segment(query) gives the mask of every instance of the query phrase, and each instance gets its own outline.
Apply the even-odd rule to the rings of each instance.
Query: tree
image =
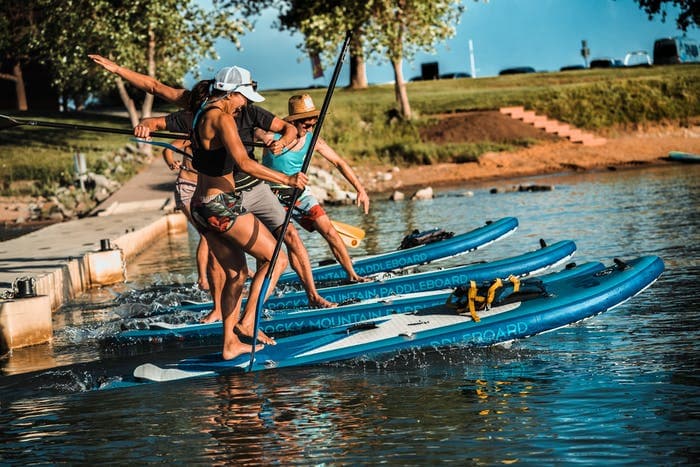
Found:
[[[700,26],[700,2],[697,0],[635,0],[648,15],[650,20],[657,14],[661,14],[662,20],[664,22],[668,14],[666,8],[670,5],[677,7],[680,11],[676,20],[677,26],[685,32],[690,25]]]
[[[79,109],[89,96],[105,92],[113,83],[112,79],[88,64],[87,53],[96,52],[110,56],[124,66],[155,76],[157,71],[159,79],[176,83],[191,69],[204,57],[216,58],[214,43],[217,38],[224,37],[239,45],[238,37],[250,26],[243,18],[237,19],[234,9],[221,7],[218,0],[213,0],[213,13],[200,7],[195,0],[132,0],[127,2],[112,0],[0,0],[0,49],[4,62],[12,64],[13,73],[0,73],[0,78],[15,81],[19,108],[27,109],[21,67],[32,61],[45,64],[50,71],[52,84],[66,100],[72,100]],[[126,84],[117,78],[117,86],[133,124],[137,123],[139,116]],[[148,96],[142,99],[141,116],[150,115],[154,97]]]
[[[14,82],[15,86],[17,105],[17,109],[23,111],[28,110],[27,99],[22,70],[32,59],[31,39],[36,27],[37,22],[42,18],[41,10],[37,8],[36,2],[29,0],[0,0],[0,10],[2,14],[0,18],[0,52],[1,62],[9,64],[12,73],[0,73],[0,79],[8,80]]]
[[[363,24],[369,21],[367,1],[349,0],[228,0],[225,4],[241,8],[246,16],[260,15],[264,9],[271,8],[279,12],[277,26],[281,31],[300,32],[306,39],[296,47],[304,54],[322,56],[325,63],[334,63],[337,50],[334,46],[343,40],[346,30],[351,29],[353,33],[349,49],[350,77],[349,88],[356,89],[366,88],[368,85],[363,47]],[[320,21],[307,21],[320,17]]]
[[[51,70],[52,83],[66,99],[72,100],[79,109],[89,96],[104,93],[112,87],[115,79],[118,90],[132,123],[138,123],[139,117],[150,115],[154,96],[143,96],[139,115],[129,89],[123,81],[91,65],[87,53],[98,53],[109,56],[121,65],[139,71],[166,82],[179,83],[187,72],[196,68],[197,63],[204,57],[216,58],[214,43],[221,36],[240,46],[238,37],[249,27],[248,21],[238,17],[233,9],[220,7],[219,0],[213,0],[212,12],[201,8],[195,0],[29,0],[0,0],[24,7],[28,4],[34,5],[38,11],[49,12],[41,21],[35,22],[27,40],[31,53]],[[1,38],[0,47],[5,45]]]
[[[349,89],[362,89],[368,86],[364,45],[364,27],[371,19],[371,3],[365,0],[343,0],[312,2],[300,0],[292,0],[292,9],[280,15],[280,20],[286,28],[299,30],[305,36],[305,42],[298,47],[310,54],[317,54],[323,57],[325,63],[333,63],[337,57],[337,45],[342,42],[348,30],[352,32],[351,42],[349,47],[350,63],[350,80]]]
[[[403,60],[412,58],[418,50],[434,52],[436,44],[454,35],[456,26],[464,9],[459,0],[438,0],[434,1],[416,0],[371,0],[372,19],[365,30],[368,45],[366,49],[374,53],[382,53],[389,59],[394,70],[394,89],[400,115],[408,121],[413,117],[406,89],[402,68]]]

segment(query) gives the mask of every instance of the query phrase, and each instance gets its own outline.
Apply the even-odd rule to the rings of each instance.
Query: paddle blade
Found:
[[[334,220],[330,221],[339,234],[344,235],[348,237],[353,238],[358,240],[358,242],[364,239],[366,234],[364,230],[358,227],[350,225]]]
[[[348,236],[343,233],[339,231],[338,232],[338,233],[341,239],[347,247],[355,248],[359,246],[361,240],[357,239],[358,238]]]

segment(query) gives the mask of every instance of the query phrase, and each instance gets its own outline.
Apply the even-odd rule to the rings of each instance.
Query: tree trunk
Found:
[[[355,31],[352,37],[350,47],[350,80],[349,89],[364,89],[368,88],[366,65],[362,44],[362,35],[361,31]]]
[[[148,57],[147,72],[148,76],[155,78],[156,65],[155,58],[155,53],[156,45],[154,32],[149,28],[149,35],[147,55]],[[146,93],[142,106],[141,114],[142,118],[147,118],[151,116],[154,99],[153,95],[149,93]]]
[[[23,111],[28,111],[28,105],[26,95],[26,91],[24,83],[23,78],[21,67],[19,62],[16,62],[13,68],[13,74],[15,77],[15,85],[17,100],[17,106],[18,110]]]
[[[135,127],[139,122],[139,118],[133,99],[131,99],[127,91],[123,81],[120,77],[116,77],[116,82],[120,97],[127,111],[132,127]]]
[[[401,58],[396,60],[392,60],[392,64],[395,76],[395,84],[394,86],[396,101],[399,107],[399,112],[402,117],[407,120],[412,120],[412,113],[406,90],[402,69],[402,62]]]

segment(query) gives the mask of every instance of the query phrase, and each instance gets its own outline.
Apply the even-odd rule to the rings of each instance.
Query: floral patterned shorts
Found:
[[[232,228],[237,218],[247,212],[241,205],[240,196],[236,194],[228,193],[221,193],[208,200],[192,200],[191,209],[193,218],[200,229],[209,230],[221,233],[226,232]]]

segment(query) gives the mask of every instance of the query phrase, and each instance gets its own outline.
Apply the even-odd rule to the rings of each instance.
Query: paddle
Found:
[[[0,130],[11,128],[23,125],[59,128],[117,134],[133,135],[133,130],[108,127],[104,127],[76,124],[71,124],[51,122],[47,122],[32,120],[25,120],[17,119],[4,115],[0,115]],[[174,139],[187,139],[189,135],[181,133],[175,133],[155,132],[150,134],[151,137]]]
[[[332,220],[331,223],[339,234],[344,243],[348,246],[354,248],[358,246],[365,236],[365,231],[361,228],[343,223],[338,221]]]
[[[262,284],[255,311],[255,321],[251,354],[248,370],[250,372],[253,366],[257,341],[257,336],[259,325],[259,319],[276,262],[283,242],[286,234],[287,228],[292,217],[293,209],[288,209],[283,223],[280,229],[279,235],[270,263],[269,268]],[[322,106],[317,122],[300,171],[305,173],[310,165],[312,155],[333,93],[352,34],[348,29],[327,91]],[[289,206],[295,206],[297,200],[301,192],[298,188],[294,188]]]

